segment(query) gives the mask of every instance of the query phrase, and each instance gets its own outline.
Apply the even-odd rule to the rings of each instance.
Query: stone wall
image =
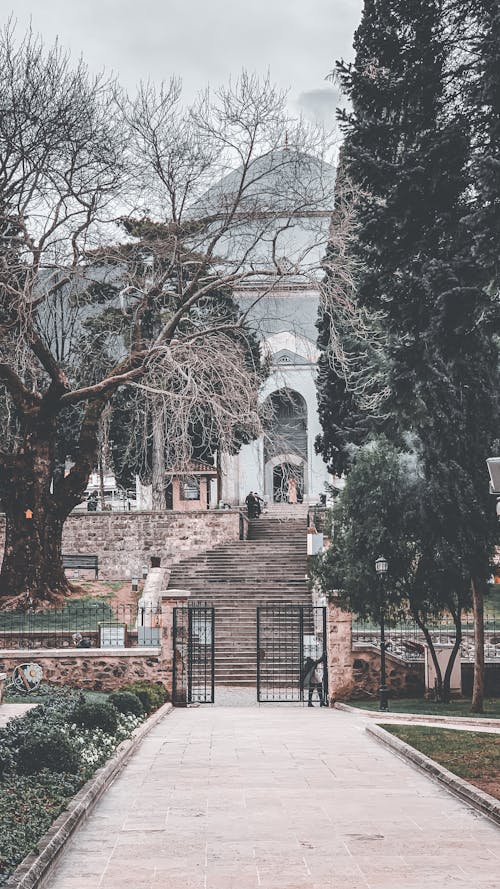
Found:
[[[36,661],[42,668],[44,681],[67,686],[98,691],[112,691],[129,682],[140,679],[163,683],[171,698],[172,694],[174,648],[173,643],[173,628],[174,608],[186,606],[190,593],[167,594],[162,595],[161,644],[157,647],[67,649],[43,648],[18,650],[6,649],[0,650],[0,674],[5,673],[10,677],[16,665]],[[179,652],[177,654],[179,668]]]
[[[423,662],[406,662],[386,652],[386,682],[390,697],[421,697],[425,691],[424,666]],[[357,647],[353,652],[353,677],[354,683],[349,699],[373,698],[378,696],[380,684],[380,653],[371,647]]]
[[[236,510],[205,510],[188,514],[181,512],[77,513],[70,515],[65,524],[63,536],[63,551],[69,554],[97,554],[99,558],[99,578],[105,580],[124,580],[140,573],[143,565],[150,566],[151,556],[159,556],[164,567],[227,542],[240,539],[240,525],[246,536],[247,520]],[[5,519],[0,515],[0,559],[3,555]],[[93,572],[86,572],[89,577],[93,577]]]
[[[331,700],[345,700],[351,697],[354,685],[352,646],[352,615],[342,610],[333,603],[329,603],[327,607],[327,651],[329,696]]]
[[[0,651],[0,669],[10,676],[16,665],[32,661],[41,665],[43,672],[43,680],[54,684],[99,691],[112,691],[129,682],[139,679],[147,679],[151,681],[161,681],[171,693],[171,679],[167,664],[163,662],[160,649],[139,650],[135,648],[114,650],[90,649],[71,652],[66,649],[57,649],[6,651]]]
[[[380,685],[380,652],[370,646],[352,646],[352,615],[339,608],[334,601],[328,604],[327,621],[327,652],[330,701],[349,700],[377,697]],[[406,662],[387,653],[386,660],[387,686],[392,697],[405,696],[421,696],[424,692],[424,662]]]

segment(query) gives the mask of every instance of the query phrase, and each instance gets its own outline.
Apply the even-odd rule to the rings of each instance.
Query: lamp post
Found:
[[[490,493],[497,497],[496,510],[497,517],[500,519],[500,457],[487,458],[487,464],[490,477]]]
[[[388,562],[383,556],[379,556],[375,563],[375,568],[379,581],[381,589],[380,594],[380,629],[381,633],[380,640],[380,655],[381,659],[380,680],[379,696],[380,700],[379,707],[380,711],[388,711],[388,691],[386,683],[386,665],[385,656],[386,652],[385,633],[385,615],[384,610],[385,600],[383,583],[388,570]]]

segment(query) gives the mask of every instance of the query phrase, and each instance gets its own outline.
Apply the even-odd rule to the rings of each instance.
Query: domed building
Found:
[[[237,455],[222,455],[222,498],[234,506],[243,503],[249,491],[256,491],[271,502],[318,502],[329,480],[327,468],[321,456],[315,453],[314,443],[320,429],[315,381],[319,354],[316,346],[320,280],[323,275],[320,262],[325,254],[333,208],[335,171],[332,166],[307,155],[288,152],[286,147],[282,152],[259,158],[251,165],[252,181],[257,184],[245,193],[243,209],[255,210],[255,225],[245,217],[231,229],[225,261],[240,262],[243,255],[246,265],[266,269],[266,275],[249,277],[235,289],[235,295],[251,326],[259,334],[263,356],[268,360],[270,372],[260,394],[264,415],[265,435],[242,448]],[[229,203],[240,179],[239,174],[229,174],[218,186],[207,193],[204,211],[208,214],[215,202],[220,206],[226,196]]]

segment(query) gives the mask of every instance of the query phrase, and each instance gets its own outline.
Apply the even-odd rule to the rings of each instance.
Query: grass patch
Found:
[[[84,588],[89,588],[89,593],[85,600],[91,601],[97,584],[103,588],[102,593],[98,598],[108,599],[113,598],[118,591],[124,586],[125,581],[95,581],[83,580],[79,578],[70,578],[70,582],[79,589]]]
[[[487,699],[484,703],[484,713],[480,714],[471,712],[471,700],[465,699],[453,700],[447,704],[437,703],[431,700],[419,699],[391,699],[389,703],[390,712],[442,716],[470,717],[479,718],[500,718],[500,699]],[[379,711],[379,703],[377,699],[367,701],[353,701],[352,705],[363,709],[375,711]]]
[[[488,784],[497,789],[493,795],[498,797],[500,786],[500,735],[483,732],[478,732],[423,726],[405,726],[383,725],[384,729],[402,740],[460,777],[475,782],[484,789]],[[494,793],[490,788],[487,792]]]
[[[97,631],[99,622],[113,622],[120,623],[106,598],[93,598],[89,596],[76,599],[68,599],[62,608],[33,613],[17,611],[0,611],[0,633],[18,633],[51,632],[56,633]]]

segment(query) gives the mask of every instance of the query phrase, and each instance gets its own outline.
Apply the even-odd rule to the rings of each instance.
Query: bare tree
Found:
[[[220,442],[228,441],[237,424],[254,436],[260,430],[257,406],[258,369],[246,366],[238,338],[245,321],[221,310],[220,291],[258,280],[262,295],[290,276],[315,276],[324,255],[333,190],[332,174],[325,176],[323,137],[287,117],[285,97],[269,83],[246,75],[213,96],[207,93],[192,108],[184,109],[176,81],[158,90],[146,85],[130,100],[102,78],[91,79],[83,63],[72,69],[58,47],[46,52],[30,34],[17,46],[9,28],[0,39],[0,235],[0,377],[9,424],[0,458],[0,493],[7,520],[6,548],[0,579],[1,594],[18,607],[37,607],[57,600],[69,590],[60,559],[63,521],[81,498],[97,458],[102,414],[125,386],[162,406],[168,460],[173,467],[189,455],[189,427],[198,418],[203,429],[215,428]],[[74,354],[60,353],[45,328],[58,299],[74,311]],[[78,430],[73,465],[67,476],[55,473],[57,436],[69,411]],[[310,220],[311,235],[306,244],[295,238],[298,217]],[[90,348],[83,332],[100,318],[101,332]]]

